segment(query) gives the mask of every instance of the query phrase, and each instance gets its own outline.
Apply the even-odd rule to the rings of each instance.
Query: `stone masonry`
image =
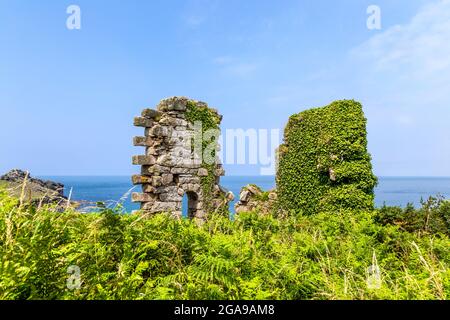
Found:
[[[188,200],[188,217],[203,220],[207,219],[206,215],[226,206],[228,210],[228,202],[233,199],[233,195],[219,185],[220,179],[225,173],[219,161],[213,164],[213,172],[209,172],[203,164],[201,159],[192,146],[196,127],[186,119],[186,112],[189,101],[202,108],[209,108],[205,103],[182,97],[172,97],[161,101],[155,109],[143,109],[141,116],[134,119],[134,125],[145,128],[145,134],[134,138],[134,145],[145,147],[145,154],[134,156],[132,160],[133,164],[141,166],[141,174],[132,176],[133,185],[142,185],[142,193],[132,193],[132,201],[141,203],[141,210],[145,213],[154,214],[168,211],[172,216],[182,218],[182,199],[186,193]],[[201,180],[209,175],[213,175],[213,184],[204,184]],[[209,109],[216,115],[220,122],[221,116],[213,109]]]

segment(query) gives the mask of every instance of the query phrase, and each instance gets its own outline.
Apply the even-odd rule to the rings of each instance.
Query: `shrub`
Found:
[[[437,234],[445,234],[450,237],[450,201],[446,201],[439,197],[431,197],[426,201],[422,201],[422,207],[416,210],[412,204],[408,204],[405,208],[384,206],[379,210],[379,214],[377,217],[377,221],[385,225],[389,224],[396,225],[409,232]]]
[[[378,223],[378,212],[338,210],[332,215],[321,213],[310,216],[299,214],[283,219],[276,219],[269,215],[262,216],[257,212],[240,213],[233,222],[217,213],[200,227],[190,220],[176,220],[163,214],[145,218],[138,215],[119,214],[116,210],[103,209],[100,213],[84,214],[71,211],[57,213],[50,207],[37,209],[18,205],[18,201],[0,193],[0,299],[447,299],[450,293],[450,238],[445,234],[436,236],[431,233],[407,232],[397,225]],[[67,289],[68,267],[75,265],[81,269],[81,288]],[[368,287],[368,269],[375,264],[380,270],[380,286],[375,288]],[[448,205],[443,202],[438,210],[448,210]]]

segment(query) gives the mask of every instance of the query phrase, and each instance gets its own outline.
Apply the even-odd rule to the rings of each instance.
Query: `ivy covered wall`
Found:
[[[221,117],[215,109],[210,108],[204,103],[200,103],[193,100],[188,100],[186,104],[186,120],[193,126],[196,122],[200,123],[202,127],[201,137],[196,137],[192,144],[193,151],[195,150],[195,141],[200,141],[202,145],[199,147],[204,158],[204,153],[211,143],[215,143],[216,147],[211,149],[209,155],[212,159],[216,159],[217,151],[219,148],[218,142],[214,136],[208,138],[204,135],[209,131],[214,130],[220,130]],[[228,200],[226,199],[226,195],[215,192],[214,187],[217,181],[216,171],[217,163],[209,163],[203,159],[201,166],[206,174],[200,177],[202,190],[204,210],[208,213],[217,212],[217,211],[228,214]],[[220,195],[220,201],[215,201]]]
[[[342,100],[334,102],[327,106],[308,110],[291,116],[285,129],[284,136],[284,142],[278,150],[279,160],[276,180],[279,202],[282,209],[289,210],[300,210],[306,214],[343,209],[372,209],[374,205],[374,188],[378,182],[372,171],[371,157],[367,150],[367,142],[366,121],[361,104],[353,100]]]

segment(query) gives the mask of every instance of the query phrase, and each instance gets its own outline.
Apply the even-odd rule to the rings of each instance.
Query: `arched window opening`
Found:
[[[198,197],[196,193],[192,192],[186,192],[183,197],[182,202],[182,214],[183,218],[187,218],[191,219],[195,216],[197,209]]]

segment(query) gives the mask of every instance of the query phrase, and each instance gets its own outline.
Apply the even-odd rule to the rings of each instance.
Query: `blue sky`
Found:
[[[30,170],[35,175],[127,175],[137,171],[131,164],[131,156],[142,151],[132,146],[131,137],[142,132],[132,126],[132,119],[145,107],[153,107],[163,98],[176,95],[202,100],[219,109],[224,116],[221,128],[283,128],[290,115],[308,108],[325,105],[336,99],[356,99],[363,103],[368,120],[369,144],[376,174],[384,176],[450,176],[450,1],[399,0],[285,1],[138,1],[84,0],[62,1],[0,0],[0,36],[2,43],[0,54],[0,173],[16,167]],[[381,7],[382,30],[370,30],[366,28],[367,8],[371,3]],[[81,8],[81,30],[68,30],[66,8],[74,3]],[[228,175],[259,174],[258,166],[226,165]]]

